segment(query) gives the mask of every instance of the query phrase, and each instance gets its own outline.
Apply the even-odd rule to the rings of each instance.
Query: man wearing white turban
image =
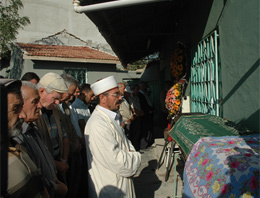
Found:
[[[89,178],[89,197],[93,198],[96,197],[125,197],[134,198],[135,194],[133,182],[131,178],[135,175],[141,163],[141,156],[139,152],[136,152],[133,146],[126,136],[123,129],[120,124],[121,118],[118,112],[121,98],[115,77],[111,76],[98,81],[90,86],[98,99],[98,104],[87,123],[85,129],[85,135],[87,155]]]

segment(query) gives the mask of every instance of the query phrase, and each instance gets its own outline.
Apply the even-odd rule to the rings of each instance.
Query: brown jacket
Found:
[[[51,138],[50,131],[47,124],[45,119],[41,111],[41,115],[40,118],[36,121],[36,125],[44,139],[44,141],[49,150],[52,154],[52,156],[54,152],[53,147],[53,146]],[[60,151],[60,155],[63,156],[63,142],[62,140],[63,134],[60,120],[60,116],[59,113],[57,109],[55,110],[54,108],[53,113],[53,114],[55,121],[56,122],[59,136],[59,143]]]

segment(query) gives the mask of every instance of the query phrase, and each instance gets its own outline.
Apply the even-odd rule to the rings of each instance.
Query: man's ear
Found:
[[[45,90],[44,88],[39,88],[38,91],[40,97],[42,97],[43,93]]]
[[[80,95],[85,97],[86,96],[86,92],[84,91],[80,93]]]
[[[100,102],[104,97],[104,95],[102,94],[98,96],[95,97],[99,97]]]
[[[98,96],[95,97],[99,97],[100,104],[104,103],[102,104],[104,104],[106,100],[106,96],[102,94]]]

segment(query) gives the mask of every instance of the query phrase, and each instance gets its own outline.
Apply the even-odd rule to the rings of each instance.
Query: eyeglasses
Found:
[[[105,94],[108,95],[116,97],[120,97],[121,96],[119,92],[118,93],[110,94]]]

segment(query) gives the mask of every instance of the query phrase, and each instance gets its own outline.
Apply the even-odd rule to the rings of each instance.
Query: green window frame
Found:
[[[84,83],[88,83],[88,76],[87,69],[85,68],[66,68],[65,67],[64,72],[72,76],[78,81],[80,85]]]
[[[221,71],[219,58],[218,51],[218,35],[216,29],[204,39],[199,42],[197,46],[194,47],[191,51],[191,112],[199,112],[219,116],[221,115],[221,88],[220,71]]]

